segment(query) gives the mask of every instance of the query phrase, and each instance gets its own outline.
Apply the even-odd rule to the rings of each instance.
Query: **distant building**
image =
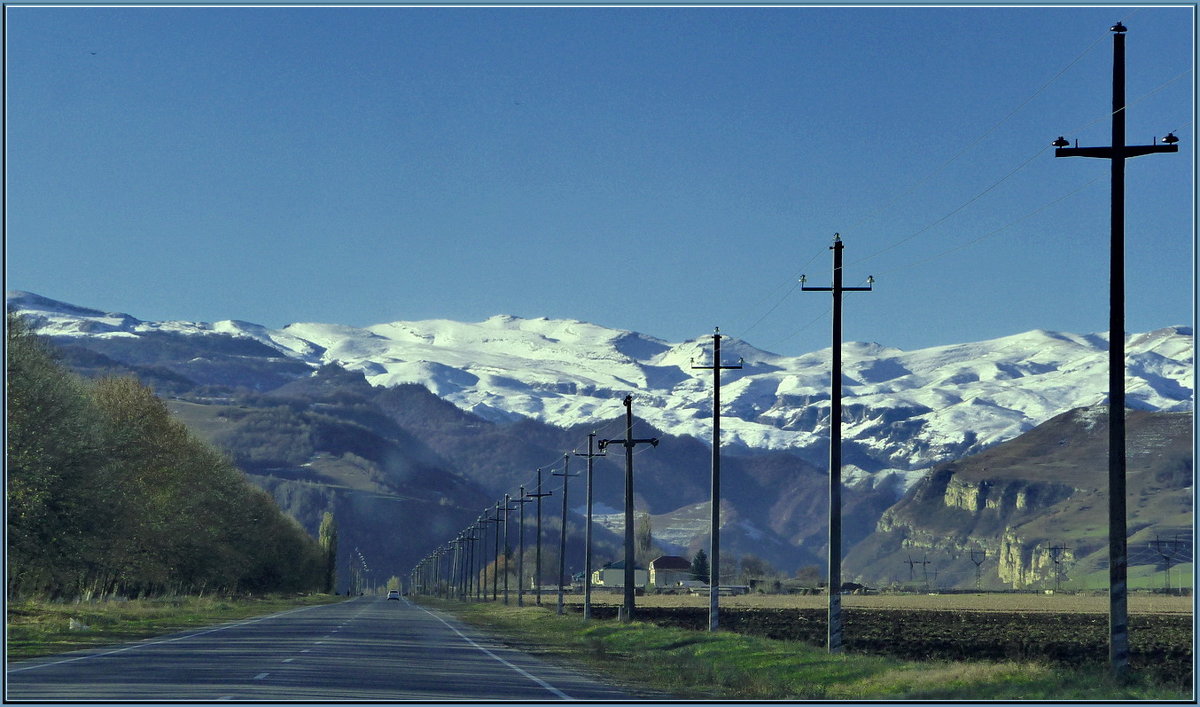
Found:
[[[691,571],[691,562],[684,557],[668,555],[663,555],[651,561],[649,571],[649,582],[656,587],[661,588],[679,586],[683,583],[693,579]]]
[[[600,569],[593,572],[592,581],[593,586],[612,587],[624,587],[624,580],[625,564],[623,560],[611,563]],[[649,580],[648,571],[635,564],[634,571],[634,586],[645,588]]]

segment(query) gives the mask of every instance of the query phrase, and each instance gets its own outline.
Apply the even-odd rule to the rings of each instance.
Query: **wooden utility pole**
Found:
[[[843,245],[839,234],[835,234],[833,244],[830,248],[833,252],[833,285],[829,287],[801,287],[805,291],[824,291],[833,293],[833,303],[830,431],[829,474],[828,614],[827,649],[831,654],[843,651],[841,606],[840,601],[841,573],[841,430],[842,418],[841,395],[841,365],[842,324],[841,298],[843,292],[858,291],[870,291],[873,278],[868,278],[868,287],[843,287],[842,282],[842,255]],[[801,283],[807,279],[802,275]]]
[[[713,340],[713,362],[711,366],[692,366],[693,369],[713,370],[713,419],[712,442],[710,528],[709,626],[709,632],[718,630],[719,601],[720,529],[720,406],[721,370],[730,370],[741,369],[740,360],[738,365],[722,365],[720,356],[721,338],[719,327],[714,329]]]
[[[585,621],[590,620],[591,616],[591,584],[592,562],[592,520],[593,498],[593,458],[607,456],[604,452],[594,453],[594,443],[597,432],[593,432],[588,435],[589,442],[587,454],[575,452],[576,456],[585,456],[587,460],[586,483],[586,514],[585,537],[584,586],[584,596],[583,617]]]
[[[635,576],[634,569],[635,561],[634,538],[633,489],[633,450],[636,445],[647,443],[654,447],[658,445],[658,438],[633,439],[632,395],[627,395],[623,401],[626,411],[626,435],[624,440],[599,440],[599,446],[602,452],[611,442],[620,441],[625,448],[626,468],[625,472],[624,547],[624,597],[622,618],[624,622],[632,622],[635,592],[634,583]]]
[[[1056,157],[1087,157],[1111,160],[1111,195],[1109,371],[1109,450],[1108,471],[1109,493],[1109,561],[1110,627],[1109,645],[1110,671],[1119,678],[1128,672],[1129,658],[1127,595],[1126,455],[1125,388],[1124,236],[1125,159],[1155,153],[1178,152],[1178,138],[1169,132],[1160,145],[1126,146],[1125,141],[1126,108],[1125,101],[1125,27],[1120,23],[1113,26],[1113,65],[1111,147],[1070,147],[1068,141],[1061,136],[1054,142]]]

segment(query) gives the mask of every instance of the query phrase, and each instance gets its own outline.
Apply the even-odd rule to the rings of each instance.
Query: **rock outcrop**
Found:
[[[1107,540],[1107,416],[1102,408],[1083,408],[1060,415],[1020,437],[970,457],[937,466],[911,487],[901,500],[882,514],[875,531],[849,553],[845,562],[845,576],[869,584],[906,584],[970,588],[978,580],[982,587],[1053,588],[1070,581],[1081,587],[1106,564]],[[1192,521],[1192,456],[1191,413],[1152,413],[1133,411],[1128,416],[1127,478],[1131,543],[1157,533],[1190,532]]]

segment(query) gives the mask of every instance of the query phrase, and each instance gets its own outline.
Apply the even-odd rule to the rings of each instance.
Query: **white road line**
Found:
[[[439,616],[422,607],[410,603],[409,606],[415,606],[444,624],[471,645],[501,663],[533,681],[561,699],[567,701],[574,701],[574,699],[543,680],[529,673],[518,666],[514,665],[477,643]]]
[[[304,607],[237,623],[229,624],[198,632],[164,640],[139,643],[114,650],[97,653],[56,661],[6,669],[6,673],[14,673],[111,655],[149,646],[165,644],[229,629],[244,626],[290,614],[331,605],[326,604]]]

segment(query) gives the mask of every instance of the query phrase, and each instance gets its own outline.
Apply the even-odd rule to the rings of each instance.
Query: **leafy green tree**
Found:
[[[283,515],[267,494],[251,486],[225,455],[193,436],[150,389],[133,378],[105,378],[88,385],[56,363],[53,348],[30,332],[21,319],[9,316],[7,335],[8,595],[84,596],[117,593],[128,595],[218,591],[286,591],[319,589],[329,577],[321,547],[293,520]]]
[[[693,579],[708,582],[710,571],[709,562],[707,556],[703,549],[699,549],[692,560],[691,567],[691,572]]]
[[[6,354],[6,433],[8,593],[56,593],[55,588],[77,580],[78,570],[95,545],[94,525],[106,521],[104,487],[88,476],[104,460],[104,444],[83,381],[59,366],[49,345],[31,333],[22,318],[10,314],[7,318]]]
[[[329,593],[334,593],[336,585],[336,567],[338,534],[336,522],[333,513],[326,511],[322,517],[318,533],[318,540],[321,550],[324,563],[324,592]]]

